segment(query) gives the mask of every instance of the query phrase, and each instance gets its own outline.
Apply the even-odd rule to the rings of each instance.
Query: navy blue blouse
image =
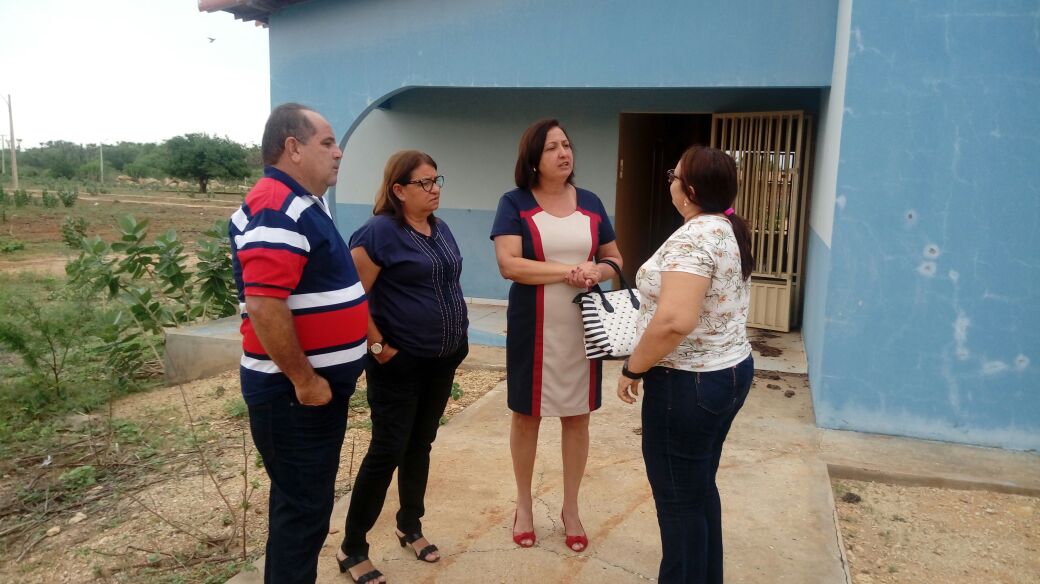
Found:
[[[386,341],[392,346],[413,355],[424,357],[440,357],[454,354],[467,338],[468,316],[460,282],[463,257],[447,224],[436,218],[430,236],[423,235],[407,225],[401,227],[391,215],[375,215],[350,237],[349,248],[363,247],[368,255],[381,269],[368,295],[370,315]]]

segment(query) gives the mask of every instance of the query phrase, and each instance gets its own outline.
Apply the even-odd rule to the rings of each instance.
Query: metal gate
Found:
[[[729,153],[736,161],[738,173],[738,192],[735,209],[747,222],[751,233],[753,254],[755,259],[751,285],[752,289],[748,326],[787,332],[800,324],[804,291],[804,272],[807,218],[810,193],[812,161],[812,118],[801,111],[712,114],[711,145]]]

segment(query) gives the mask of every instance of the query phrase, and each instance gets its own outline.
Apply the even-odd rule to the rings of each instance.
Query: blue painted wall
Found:
[[[408,87],[548,87],[561,88],[824,87],[830,84],[836,7],[835,0],[750,0],[739,2],[692,3],[687,0],[659,0],[650,5],[626,0],[589,1],[585,0],[317,0],[288,7],[270,16],[271,87],[273,104],[303,100],[325,114],[336,130],[344,133],[387,96]]]
[[[1023,449],[1040,449],[1040,166],[1040,36],[1040,2],[971,2],[934,0],[929,2],[887,3],[853,2],[833,233],[828,256],[820,238],[811,239],[809,269],[825,283],[826,293],[811,292],[809,309],[826,312],[808,319],[807,344],[814,353],[812,383],[819,425]],[[813,336],[825,341],[812,347]]]
[[[882,4],[848,0],[794,0],[718,3],[549,0],[317,0],[285,9],[271,17],[272,103],[301,100],[324,112],[346,141],[372,108],[412,88],[518,88],[648,90],[822,88],[818,162],[809,241],[805,334],[817,421],[825,426],[1025,449],[1040,449],[1040,257],[1040,166],[1037,161],[1040,121],[1040,1],[981,2],[950,0]],[[445,209],[443,214],[457,231],[473,227],[473,238],[481,237],[489,209]],[[340,200],[341,229],[349,231],[368,214],[368,203]]]

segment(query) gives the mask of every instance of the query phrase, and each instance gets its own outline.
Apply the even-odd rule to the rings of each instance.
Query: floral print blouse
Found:
[[[686,272],[711,279],[711,285],[704,300],[698,325],[674,350],[660,361],[658,365],[682,370],[705,372],[731,367],[743,361],[752,351],[746,332],[750,295],[750,282],[742,278],[739,248],[729,220],[717,215],[699,215],[686,222],[673,233],[637,272],[636,283],[643,299],[638,324],[638,334],[643,334],[655,311],[660,294],[662,272]]]

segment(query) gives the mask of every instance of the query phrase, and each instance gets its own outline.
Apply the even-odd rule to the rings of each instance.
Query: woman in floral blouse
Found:
[[[754,367],[746,331],[750,292],[749,280],[753,265],[748,228],[732,208],[738,187],[734,159],[717,149],[695,146],[688,149],[668,176],[672,202],[685,221],[638,271],[636,281],[644,300],[639,323],[642,337],[623,369],[616,393],[625,403],[633,403],[642,379],[646,388],[642,410],[642,450],[657,510],[663,553],[658,579],[660,583],[723,583],[723,557],[720,497],[715,480],[725,438],[751,387]]]

